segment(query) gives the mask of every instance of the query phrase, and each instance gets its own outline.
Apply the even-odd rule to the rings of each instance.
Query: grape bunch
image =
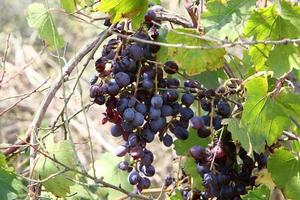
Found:
[[[102,50],[102,56],[96,60],[95,65],[98,75],[91,80],[90,97],[93,98],[95,103],[106,106],[106,111],[102,123],[110,122],[114,124],[111,128],[111,135],[114,137],[122,137],[125,143],[116,149],[116,155],[120,157],[128,155],[132,158],[132,162],[123,162],[118,165],[120,169],[129,172],[128,180],[130,184],[135,185],[138,191],[151,187],[149,178],[155,175],[155,169],[152,164],[154,159],[153,153],[147,148],[147,144],[152,142],[157,136],[164,146],[169,147],[173,144],[174,137],[180,140],[186,140],[189,136],[188,130],[189,124],[189,120],[194,116],[194,112],[190,107],[193,103],[197,95],[196,91],[200,88],[197,82],[189,80],[184,83],[182,88],[180,81],[171,75],[178,73],[179,67],[174,61],[168,61],[164,64],[156,63],[155,56],[160,46],[131,41],[119,37],[109,40]],[[154,41],[158,36],[157,28],[155,24],[148,24],[148,31],[141,31],[134,33],[124,31],[121,26],[115,26],[115,30],[128,35],[128,37],[132,37],[150,41]]]
[[[206,190],[201,193],[202,199],[207,199],[216,198],[220,200],[240,200],[242,195],[246,194],[248,189],[250,189],[255,186],[255,179],[257,178],[253,173],[256,168],[261,169],[266,167],[267,161],[267,157],[264,153],[258,154],[254,152],[254,160],[249,156],[248,156],[246,151],[241,147],[238,148],[231,140],[229,131],[226,136],[218,140],[216,138],[212,145],[207,147],[197,146],[192,147],[189,152],[190,156],[195,159],[196,168],[199,174],[202,178],[205,189]]]

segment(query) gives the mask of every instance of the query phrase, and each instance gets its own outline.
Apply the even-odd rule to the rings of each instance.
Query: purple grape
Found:
[[[195,116],[190,119],[191,124],[190,122],[192,128],[197,129],[198,129],[204,126],[204,122],[203,118],[202,118],[198,116]]]
[[[144,55],[143,54],[143,48],[138,45],[134,44],[130,46],[129,49],[128,48],[129,54],[130,56],[133,60],[138,61],[142,60]]]
[[[135,127],[138,127],[143,125],[144,121],[144,117],[141,113],[137,112],[135,112],[134,118],[132,122]]]
[[[123,171],[128,171],[129,167],[129,163],[126,161],[122,161],[118,164],[118,168]]]
[[[167,105],[163,105],[161,109],[161,116],[164,117],[171,116],[173,114],[173,110],[171,106]]]
[[[144,174],[146,176],[150,177],[154,176],[155,172],[155,168],[151,165],[145,166],[147,165],[143,165],[141,169],[141,170]]]
[[[131,185],[135,185],[138,184],[138,183],[141,179],[141,177],[138,172],[134,170],[135,171],[130,172],[128,176],[128,181]]]
[[[161,110],[159,109],[158,109],[151,107],[149,111],[149,115],[150,119],[155,120],[159,118],[160,118],[161,114]]]
[[[107,93],[112,96],[115,96],[119,93],[120,89],[118,85],[115,81],[112,80],[112,81],[108,83],[107,89]]]
[[[152,89],[154,87],[154,83],[153,80],[149,79],[143,79],[143,80],[142,84],[143,88],[148,89]]]
[[[225,117],[229,117],[230,113],[230,106],[228,102],[221,100],[220,100],[216,106],[217,108],[217,113],[222,116]]]
[[[151,99],[151,103],[152,107],[158,109],[162,107],[163,103],[163,98],[160,96],[153,96]]]
[[[119,87],[125,87],[129,85],[130,83],[130,79],[129,75],[123,72],[118,72],[115,76],[115,80]]]
[[[105,97],[101,95],[102,96],[97,96],[94,100],[95,103],[99,105],[103,105],[105,102]]]
[[[173,142],[173,138],[168,134],[166,134],[162,139],[163,143],[166,147],[170,147],[171,146]]]
[[[167,61],[164,65],[164,71],[169,74],[175,74],[177,72],[179,68],[177,64],[173,61]]]
[[[128,151],[127,147],[123,146],[120,146],[116,148],[115,153],[118,157],[122,157],[125,156]]]
[[[179,87],[180,83],[178,79],[174,78],[170,78],[166,80],[166,83],[168,88],[172,88],[177,89]]]
[[[190,148],[189,153],[194,159],[199,160],[204,160],[207,156],[206,148],[199,146],[194,146]]]
[[[195,97],[190,93],[186,93],[182,96],[181,100],[182,104],[188,107],[193,104]]]
[[[145,104],[139,103],[138,103],[135,108],[137,112],[139,112],[143,114],[144,115],[148,114],[147,113],[147,108]]]
[[[154,139],[155,135],[150,129],[144,129],[142,133],[142,137],[145,139],[147,143],[151,143]]]
[[[123,118],[127,121],[133,121],[135,117],[135,113],[133,109],[132,108],[129,108],[125,109],[125,110],[123,114]]]
[[[166,126],[166,119],[164,118],[160,118],[162,117],[159,118],[155,120],[151,120],[150,122],[150,126],[153,131],[156,132],[162,129]]]
[[[117,137],[121,136],[124,132],[123,128],[120,126],[122,125],[116,124],[112,126],[111,129],[111,135],[115,137]]]
[[[135,134],[137,133],[131,133],[128,137],[128,143],[130,147],[136,146],[138,143],[139,139],[137,135]]]
[[[201,98],[200,102],[201,104],[201,108],[205,111],[210,112],[211,110],[211,103],[208,99],[204,98]]]
[[[187,107],[183,108],[180,110],[180,112],[182,118],[187,120],[191,119],[194,115],[194,113],[192,109]]]
[[[186,140],[188,137],[188,131],[182,127],[180,126],[176,126],[174,129],[174,134],[178,139],[182,140]]]

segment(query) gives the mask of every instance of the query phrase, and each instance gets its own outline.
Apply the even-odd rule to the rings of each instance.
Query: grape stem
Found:
[[[221,132],[219,136],[218,141],[216,145],[217,146],[219,147],[221,140],[224,129],[224,127],[222,127]],[[213,157],[210,167],[210,170],[212,170],[213,166],[216,156],[217,151],[215,151]]]

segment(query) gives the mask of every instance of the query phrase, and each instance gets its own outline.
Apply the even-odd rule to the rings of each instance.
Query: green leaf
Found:
[[[121,185],[121,187],[128,191],[132,191],[133,187],[133,186],[129,184],[127,179],[128,173],[126,172],[121,171],[118,167],[119,162],[123,160],[123,159],[116,157],[114,154],[110,153],[105,153],[100,156],[100,157],[95,163],[96,173],[97,177],[101,177],[105,178],[103,180],[110,183],[114,185]],[[112,189],[107,188],[100,188],[99,191],[102,195],[104,194],[108,194],[108,198],[109,200],[113,200],[118,199],[118,198],[123,196],[123,193],[117,191]],[[89,174],[92,174],[92,171],[90,170]]]
[[[252,46],[251,45],[249,52],[250,57],[251,55],[251,61],[253,62],[255,70],[258,71],[262,71],[266,69],[266,65],[265,64],[268,59],[270,52],[272,49],[272,45],[268,45],[259,44]]]
[[[184,140],[178,140],[174,141],[174,150],[175,150],[177,155],[185,156],[188,155],[189,149],[194,146],[198,145],[203,146],[208,146],[206,145],[210,142],[210,138],[204,138],[206,139],[200,138],[197,134],[197,133],[194,129],[190,129],[189,131],[189,135],[188,139]]]
[[[299,177],[294,177],[290,180],[288,181],[284,191],[285,195],[290,199],[295,200],[299,198],[300,196],[300,177],[298,176]]]
[[[196,162],[193,158],[189,157],[188,156],[185,162],[184,167],[186,174],[190,176],[192,179],[192,188],[201,191],[203,189],[202,180],[202,179],[197,170],[196,166]]]
[[[209,88],[217,88],[220,84],[221,81],[226,79],[227,78],[225,73],[224,73],[223,69],[220,69],[216,71],[206,71],[199,74],[191,77],[192,80],[198,80],[204,87]]]
[[[274,72],[274,77],[278,78],[289,73],[293,68],[300,69],[300,53],[297,47],[292,44],[287,44],[289,45],[281,45],[275,46],[273,50],[271,52],[266,64],[269,68],[271,70]]]
[[[95,193],[93,192],[94,188],[89,187],[77,184],[73,184],[75,185],[70,186],[70,191],[68,199],[77,200],[79,199],[82,200],[99,199]]]
[[[280,108],[284,105],[281,105],[289,102],[282,102],[278,100],[285,93],[280,93],[279,96],[274,97],[270,94],[268,92],[269,87],[267,77],[257,77],[248,81],[245,86],[246,86],[247,92],[246,96],[247,98],[245,103],[241,121],[240,126],[247,130],[247,134],[249,135],[252,146],[254,151],[260,152],[264,151],[264,145],[266,141],[268,144],[272,144],[282,133],[283,129],[289,129],[291,126],[291,122],[290,117],[287,112],[283,109]]]
[[[241,142],[240,143],[247,152],[251,152],[252,148],[251,139],[248,133],[246,128],[240,126],[240,122],[239,120],[235,118],[232,118],[228,120],[228,125],[227,129],[231,132],[232,138],[235,141]]]
[[[77,1],[75,0],[60,0],[61,6],[67,13],[73,13],[76,9]]]
[[[294,156],[291,152],[283,149],[277,149],[275,153],[271,155],[268,161],[268,170],[271,174],[273,179],[277,186],[282,187],[283,187],[295,176],[300,172],[300,163]]]
[[[168,60],[174,60],[180,65],[180,69],[184,70],[189,75],[195,75],[205,71],[213,71],[218,69],[222,67],[224,63],[224,59],[225,51],[224,49],[207,49],[203,50],[197,49],[192,49],[178,48],[168,47],[166,52],[165,48],[163,48],[159,51],[157,57],[158,61],[162,62],[166,62]],[[205,46],[207,47],[216,46],[215,42],[210,42],[206,40],[195,38],[187,34],[192,34],[196,35],[200,33],[193,29],[184,29],[178,28],[174,30],[176,31],[171,31],[166,35],[165,42],[172,44],[177,44],[199,46]],[[175,32],[188,33],[186,34],[179,34]]]
[[[177,189],[175,189],[175,190],[170,197],[167,198],[167,200],[182,200],[183,196],[182,198],[181,192]]]
[[[203,13],[202,20],[203,18],[203,24],[207,32],[206,34],[222,39],[227,38],[232,41],[238,38],[243,29],[244,23],[249,12],[252,11],[255,6],[256,0],[243,0],[227,1],[227,3],[224,3],[218,0],[213,0],[206,3],[207,11]]]
[[[299,6],[293,6],[289,3],[285,1],[281,1],[281,12],[279,12],[275,4],[266,8],[262,8],[257,11],[254,11],[251,15],[246,25],[244,32],[246,36],[250,37],[254,36],[255,39],[260,40],[264,40],[268,39],[273,40],[278,40],[286,38],[298,38],[300,35],[300,27],[295,25],[300,23],[300,11]]]
[[[34,3],[28,6],[28,14],[27,19],[29,26],[34,28],[38,30],[39,36],[41,39],[45,40],[47,44],[48,44],[50,49],[59,48],[64,46],[64,42],[62,37],[59,35],[55,26],[51,15],[49,11],[40,3]]]
[[[270,195],[270,190],[264,185],[260,185],[262,186],[256,187],[252,190],[249,190],[248,194],[242,196],[242,199],[245,200],[265,200],[269,199]]]
[[[136,27],[141,25],[144,19],[144,16],[147,10],[148,4],[148,0],[102,0],[100,4],[96,9],[100,11],[109,13],[111,16],[112,23],[115,23],[120,21],[123,17],[128,18],[133,20],[133,26]]]
[[[50,142],[46,143],[46,149],[49,153],[49,155],[65,165],[76,170],[77,164],[75,157],[75,153],[73,150],[71,142],[66,140],[56,143]],[[70,191],[70,186],[74,184],[74,183],[66,177],[73,178],[75,177],[75,172],[69,171],[62,174],[56,176],[42,183],[42,184],[48,192],[50,192],[56,196],[61,197],[65,197]],[[36,165],[35,171],[36,175],[42,180],[47,178],[52,175],[60,172],[64,170],[64,167],[56,163],[50,159],[42,155],[41,154]]]
[[[26,188],[19,179],[17,179],[16,175],[11,172],[6,170],[2,168],[0,168],[0,199],[2,200],[21,199],[25,199],[26,189]]]

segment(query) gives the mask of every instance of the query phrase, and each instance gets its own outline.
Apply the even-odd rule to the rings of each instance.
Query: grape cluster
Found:
[[[156,135],[166,148],[172,145],[174,138],[182,140],[187,139],[189,135],[188,131],[189,121],[194,115],[193,110],[189,107],[193,104],[196,95],[195,91],[200,85],[193,81],[186,81],[184,85],[186,89],[181,89],[180,81],[171,75],[178,73],[179,67],[174,61],[169,61],[163,64],[156,63],[155,56],[160,46],[130,41],[122,38],[110,39],[102,51],[102,56],[96,60],[95,65],[98,75],[91,80],[90,97],[94,98],[94,102],[100,105],[106,104],[106,110],[102,123],[110,122],[114,124],[111,128],[111,135],[115,137],[122,137],[125,143],[116,149],[116,155],[121,157],[128,154],[132,157],[132,162],[122,162],[119,166],[120,169],[129,172],[128,181],[140,191],[151,186],[148,177],[152,177],[155,173],[155,169],[152,163],[154,159],[153,153],[147,149],[147,143],[151,143]],[[148,31],[140,31],[136,33],[125,32],[130,37],[133,37],[151,41],[155,40],[158,36],[157,27],[153,24],[148,24],[150,27]],[[116,31],[124,32],[121,27],[115,27]],[[183,92],[182,96],[178,91]],[[102,81],[98,81],[99,76]]]
[[[242,195],[246,194],[247,190],[255,186],[255,180],[257,177],[253,175],[254,169],[256,168],[261,169],[266,167],[267,162],[267,158],[265,154],[258,154],[254,152],[254,160],[249,156],[248,156],[246,151],[241,147],[238,148],[231,140],[229,131],[220,140],[216,139],[213,144],[207,147],[197,146],[192,147],[189,152],[190,156],[195,159],[197,171],[202,178],[205,190],[201,195],[202,199],[216,198],[219,200],[240,200]]]

